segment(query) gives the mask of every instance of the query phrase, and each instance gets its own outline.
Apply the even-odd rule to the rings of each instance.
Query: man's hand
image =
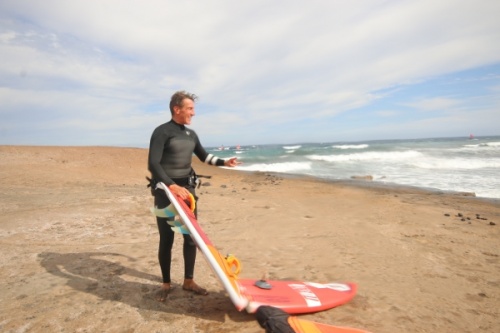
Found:
[[[171,192],[179,197],[183,200],[188,200],[189,198],[190,193],[186,188],[176,185],[178,184],[173,184],[167,187],[171,190]]]
[[[238,165],[240,165],[243,163],[239,162],[239,160],[238,162],[236,156],[224,161],[224,166],[229,167],[234,167]]]

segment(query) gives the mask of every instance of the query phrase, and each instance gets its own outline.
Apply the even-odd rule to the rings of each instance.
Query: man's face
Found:
[[[187,98],[185,98],[182,103],[182,107],[174,107],[174,116],[173,118],[176,123],[183,125],[190,125],[191,123],[191,119],[195,114],[195,108],[194,104],[195,104],[191,99]]]

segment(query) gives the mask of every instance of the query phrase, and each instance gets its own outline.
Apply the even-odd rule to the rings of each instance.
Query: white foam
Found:
[[[306,157],[312,160],[317,160],[331,162],[365,161],[375,160],[390,161],[400,161],[405,160],[411,158],[419,158],[423,154],[417,151],[409,150],[410,151],[394,152],[370,152],[349,154],[339,155],[310,155]]]
[[[299,145],[296,145],[292,146],[283,146],[283,149],[288,150],[294,150],[299,149],[303,146]]]
[[[467,144],[462,147],[465,149],[496,149],[500,148],[500,142],[488,142],[484,143],[472,144]]]
[[[331,147],[333,148],[345,150],[350,149],[365,149],[369,147],[369,145],[367,144],[360,144],[358,145],[335,145]]]
[[[298,171],[311,170],[311,162],[284,162],[282,163],[278,163],[264,164],[266,163],[258,164],[254,164],[246,166],[238,166],[237,169],[247,171],[253,171],[276,172],[287,172],[292,173]]]
[[[469,170],[489,168],[500,168],[500,158],[480,159],[460,158],[454,157],[456,158],[427,157],[417,160],[412,161],[412,165],[420,168],[427,169],[455,170]]]

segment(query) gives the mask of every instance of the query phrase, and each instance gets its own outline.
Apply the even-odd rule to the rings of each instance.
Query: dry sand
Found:
[[[362,328],[375,332],[500,332],[500,201],[406,188],[383,186],[357,186],[363,182],[342,182],[328,183],[302,178],[282,177],[265,173],[247,173],[196,164],[197,173],[212,175],[199,190],[199,221],[221,252],[236,254],[243,266],[242,277],[259,278],[264,274],[273,279],[295,279],[319,282],[353,281],[359,285],[359,293],[350,303],[327,311],[302,316],[308,319],[330,324]],[[0,332],[263,332],[253,316],[236,310],[199,253],[195,274],[197,282],[211,291],[208,297],[196,296],[181,290],[183,269],[180,237],[174,245],[173,277],[175,289],[165,303],[156,302],[154,295],[160,284],[160,273],[157,261],[157,230],[154,217],[148,212],[153,200],[145,186],[147,149],[92,147],[34,147],[0,146],[0,260]]]

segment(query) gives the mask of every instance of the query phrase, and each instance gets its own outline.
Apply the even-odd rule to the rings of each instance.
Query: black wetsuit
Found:
[[[203,162],[218,166],[224,166],[224,160],[207,153],[202,146],[196,133],[192,130],[171,120],[155,129],[151,137],[148,160],[148,168],[152,174],[153,182],[162,182],[168,186],[175,184],[182,186],[189,190],[197,200],[195,189],[195,185],[190,179],[192,172],[192,161],[193,153]],[[157,218],[157,224],[159,229],[160,239],[158,257],[162,273],[163,283],[170,283],[171,251],[174,239],[174,234],[167,222],[166,218]],[[196,246],[189,235],[184,235],[183,251],[185,268],[185,279],[193,279],[196,254]],[[171,204],[163,190],[153,190],[155,207],[163,208]]]

